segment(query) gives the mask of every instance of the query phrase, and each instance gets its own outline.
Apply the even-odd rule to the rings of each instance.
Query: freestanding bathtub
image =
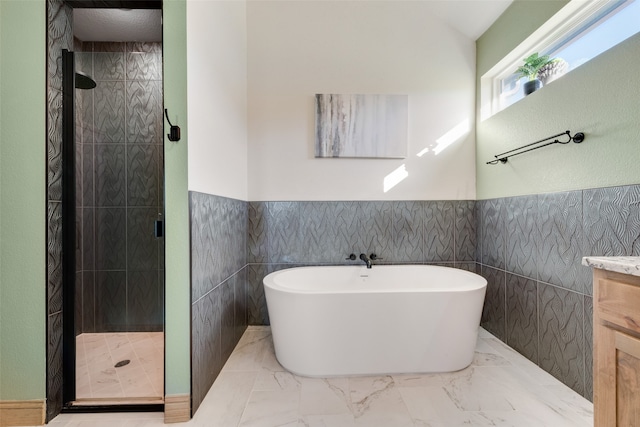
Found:
[[[470,365],[473,358],[487,282],[483,277],[467,271],[452,268],[422,265],[375,265],[370,270],[364,266],[327,266],[291,268],[268,274],[263,281],[277,360],[284,368],[297,375],[314,377],[379,374],[445,372],[460,370]]]

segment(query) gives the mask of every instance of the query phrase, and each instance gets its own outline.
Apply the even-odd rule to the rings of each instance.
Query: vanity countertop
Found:
[[[582,263],[583,265],[605,270],[626,274],[637,276],[640,276],[640,257],[636,256],[620,257],[602,257],[590,256],[583,258]]]

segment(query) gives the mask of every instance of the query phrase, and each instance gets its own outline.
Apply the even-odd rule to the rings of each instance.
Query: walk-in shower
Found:
[[[66,410],[103,410],[107,408],[153,410],[162,409],[164,389],[164,241],[160,232],[164,207],[162,71],[162,42],[81,41],[75,38],[73,49],[62,49],[62,281],[63,285],[62,398]]]

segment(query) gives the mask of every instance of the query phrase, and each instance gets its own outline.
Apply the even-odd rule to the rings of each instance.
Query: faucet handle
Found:
[[[346,258],[344,259],[346,260],[356,260],[356,255],[353,253],[352,253]]]
[[[369,257],[372,260],[382,260],[385,258],[378,257],[375,253],[371,253]]]

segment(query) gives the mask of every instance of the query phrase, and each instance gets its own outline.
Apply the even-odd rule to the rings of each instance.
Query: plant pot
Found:
[[[534,92],[539,89],[543,86],[542,82],[538,79],[534,79],[534,80],[527,81],[523,86],[524,91],[524,95],[526,96]]]

